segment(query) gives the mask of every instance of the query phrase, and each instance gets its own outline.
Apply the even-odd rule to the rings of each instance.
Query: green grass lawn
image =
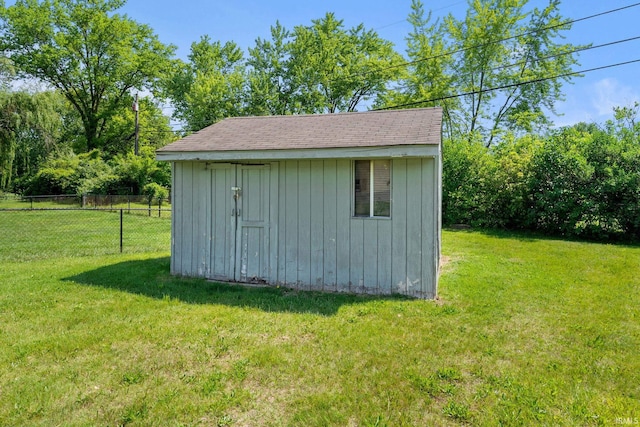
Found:
[[[640,248],[531,238],[521,235],[445,231],[442,250],[448,259],[440,279],[440,301],[297,292],[271,288],[248,288],[170,277],[168,252],[81,257],[47,256],[20,263],[5,255],[0,269],[0,425],[118,425],[341,426],[506,425],[618,425],[640,423]]]
[[[77,198],[62,198],[59,200],[52,199],[56,196],[36,196],[32,198],[28,196],[21,198],[17,196],[8,196],[5,198],[0,197],[0,209],[32,209],[36,210],[43,209],[78,209],[83,208],[81,201]],[[108,203],[107,195],[102,197],[104,205],[98,206],[99,209],[122,209],[129,214],[134,214],[143,216],[162,217],[171,218],[171,204],[165,200],[160,206],[155,199],[150,209],[147,202],[126,201],[126,196],[115,196],[114,203]],[[93,209],[97,206],[92,205],[90,199],[90,203],[83,209]],[[137,198],[140,196],[131,196]]]
[[[88,210],[44,210],[22,211],[0,211],[0,262],[7,261],[44,260],[57,263],[60,257],[114,254],[120,252],[120,211]],[[170,217],[152,217],[131,214],[123,213],[122,232],[122,253],[167,251],[170,247]]]

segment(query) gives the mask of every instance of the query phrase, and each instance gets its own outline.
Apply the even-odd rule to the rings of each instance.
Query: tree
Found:
[[[453,56],[448,54],[449,44],[446,39],[446,35],[437,21],[433,23],[431,11],[425,16],[424,8],[421,1],[413,0],[411,7],[412,11],[409,15],[408,21],[412,26],[412,30],[407,38],[407,52],[410,62],[408,66],[408,71],[400,81],[400,87],[381,96],[376,101],[376,106],[380,107],[411,104],[417,101],[433,99],[438,100],[419,104],[416,106],[425,107],[439,106],[443,108],[444,132],[448,139],[460,133],[459,125],[460,119],[458,113],[461,109],[460,102],[457,98],[451,98],[455,91],[455,75],[449,73],[453,66]]]
[[[145,97],[139,99],[139,148],[148,147],[155,149],[159,148],[177,139],[177,134],[171,129],[169,117],[165,116],[154,100],[149,97]],[[110,143],[102,150],[107,157],[111,157],[121,154],[131,153],[134,151],[135,131],[135,114],[131,108],[121,110],[118,114],[113,116],[110,122],[106,127],[103,136]]]
[[[50,155],[58,151],[61,147],[62,123],[60,119],[67,106],[66,101],[58,93],[50,91],[31,93],[25,91],[11,92],[0,92],[0,189],[6,189],[11,185],[14,178],[27,174],[35,173],[40,164]]]
[[[124,4],[124,0],[17,0],[13,6],[0,6],[0,46],[15,66],[18,76],[37,79],[60,91],[71,104],[80,116],[87,151],[103,147],[108,143],[103,136],[112,118],[124,109],[130,108],[130,94],[133,89],[140,91],[151,88],[157,80],[166,70],[175,47],[162,44],[150,28],[114,12]]]
[[[526,10],[527,0],[470,0],[466,16],[460,21],[450,14],[440,23],[428,25],[429,19],[423,20],[424,8],[421,0],[413,0],[410,18],[415,30],[408,37],[408,52],[411,59],[410,70],[415,76],[408,80],[407,89],[399,90],[413,106],[429,105],[421,102],[426,99],[445,107],[445,125],[450,135],[469,135],[476,133],[482,135],[487,146],[491,145],[496,137],[506,131],[520,132],[541,129],[550,124],[547,114],[554,109],[555,101],[563,99],[562,84],[571,80],[569,74],[577,61],[573,53],[580,47],[557,42],[562,32],[571,28],[559,14],[559,0],[553,0],[543,9]],[[457,95],[457,104],[452,104],[447,99]],[[420,91],[420,82],[431,91]],[[388,105],[388,99],[383,104]]]
[[[471,93],[462,98],[469,133],[478,131],[486,136],[488,146],[502,129],[531,131],[536,126],[549,124],[544,108],[552,111],[556,101],[564,99],[561,89],[562,81],[569,81],[571,77],[553,77],[566,75],[577,61],[569,52],[574,50],[573,46],[555,42],[560,31],[569,29],[571,25],[563,25],[564,19],[558,14],[559,0],[553,0],[542,10],[536,8],[530,14],[523,11],[528,0],[491,0],[487,1],[473,0],[464,20],[458,21],[450,15],[445,22],[455,44],[464,48],[453,69],[458,78],[456,83],[461,93]],[[498,87],[503,89],[486,91]],[[522,22],[528,18],[529,22]]]
[[[248,75],[247,112],[252,115],[282,115],[300,113],[301,107],[294,98],[297,88],[291,78],[290,65],[290,45],[291,33],[276,21],[276,25],[271,27],[271,41],[258,38],[255,42],[255,47],[249,49],[249,56],[247,63],[249,68]]]
[[[295,96],[302,112],[311,113],[356,111],[363,102],[380,95],[386,91],[388,83],[398,78],[403,71],[399,66],[403,61],[402,57],[394,51],[392,43],[379,37],[375,31],[365,29],[362,24],[348,30],[344,28],[343,21],[335,18],[334,14],[328,12],[324,18],[312,21],[312,25],[295,27],[292,34],[293,40],[289,47],[289,71],[293,86],[297,89]]]
[[[246,79],[242,52],[235,42],[229,42],[222,44],[218,41],[212,42],[210,36],[203,36],[199,41],[192,44],[188,62],[176,61],[168,79],[163,82],[164,96],[172,101],[175,108],[174,117],[184,122],[190,131],[196,131],[227,117],[244,115],[243,101],[245,94],[245,85]]]

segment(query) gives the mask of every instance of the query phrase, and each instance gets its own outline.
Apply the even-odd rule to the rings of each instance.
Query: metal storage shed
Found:
[[[228,118],[158,150],[157,159],[173,163],[171,272],[176,275],[200,277],[223,281],[262,283],[307,290],[384,294],[398,293],[423,298],[435,298],[437,291],[441,226],[441,108],[418,109],[338,114]]]

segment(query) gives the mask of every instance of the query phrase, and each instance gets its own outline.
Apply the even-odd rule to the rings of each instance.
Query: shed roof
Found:
[[[159,153],[242,151],[257,150],[276,150],[373,147],[422,144],[435,145],[440,144],[442,112],[441,107],[414,109],[311,115],[239,117],[225,119],[164,147],[158,150]]]

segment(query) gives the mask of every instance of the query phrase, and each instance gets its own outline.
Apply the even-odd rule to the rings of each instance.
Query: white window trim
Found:
[[[351,218],[364,219],[391,219],[391,207],[389,212],[389,216],[379,216],[374,215],[375,201],[374,160],[388,160],[386,159],[378,159],[370,158],[368,159],[354,159],[352,162],[352,186],[351,199],[353,204],[355,199],[355,167],[356,161],[369,161],[369,177],[370,181],[369,202],[369,217],[361,216],[357,216],[355,213],[355,204],[352,205],[351,214]],[[390,194],[389,199],[390,205],[392,200],[391,194],[393,185],[392,184],[392,175],[391,171],[393,167],[393,163],[392,159],[389,159],[390,177]]]
[[[370,197],[369,204],[370,209],[369,216],[371,218],[375,218],[374,214],[375,192],[374,169],[375,169],[373,160],[369,160],[370,182],[370,189],[369,193]]]

